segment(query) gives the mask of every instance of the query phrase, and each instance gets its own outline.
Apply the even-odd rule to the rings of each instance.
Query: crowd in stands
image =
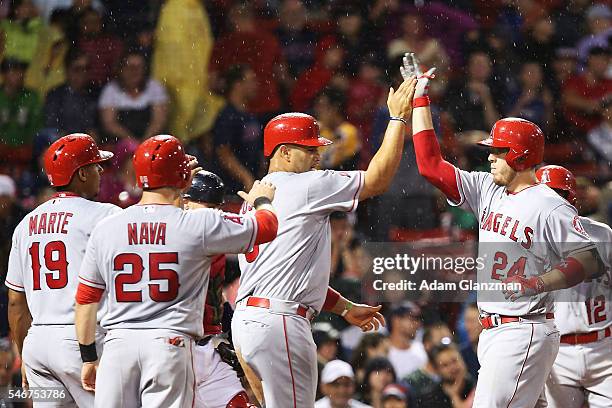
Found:
[[[486,169],[486,153],[472,143],[485,137],[497,118],[517,115],[539,124],[546,134],[546,162],[570,167],[578,177],[578,213],[608,223],[612,217],[611,163],[612,159],[612,6],[609,0],[497,0],[413,1],[277,0],[0,0],[0,276],[5,277],[12,231],[24,214],[51,195],[39,161],[47,146],[62,135],[86,131],[116,155],[104,172],[99,200],[126,207],[137,202],[141,193],[135,185],[131,156],[140,141],[158,133],[170,133],[181,139],[203,167],[222,176],[230,194],[249,187],[267,171],[262,151],[263,126],[278,113],[292,111],[309,112],[318,119],[322,135],[335,142],[322,152],[322,169],[363,170],[381,142],[389,116],[386,106],[388,89],[400,83],[399,67],[404,52],[415,52],[424,67],[438,67],[430,91],[436,131],[446,157],[464,169]],[[326,315],[313,325],[320,366],[319,407],[470,407],[477,373],[478,311],[474,304],[425,303],[385,304],[388,327],[379,333],[363,335]],[[450,240],[475,238],[476,219],[465,211],[447,206],[441,196],[419,174],[408,129],[400,171],[386,194],[360,207],[357,214],[332,215],[332,285],[353,300],[359,300],[366,259],[363,242],[441,237]],[[19,362],[11,348],[0,343],[0,386],[10,383],[11,373],[18,374]],[[0,321],[0,336],[8,335],[7,321]],[[6,289],[2,286],[0,307],[6,308]]]

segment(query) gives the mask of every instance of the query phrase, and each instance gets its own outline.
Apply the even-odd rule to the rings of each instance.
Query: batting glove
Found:
[[[430,68],[427,72],[423,74],[420,68],[418,60],[414,53],[405,53],[403,60],[403,64],[400,68],[400,72],[404,80],[406,80],[413,76],[417,77],[417,82],[414,97],[416,103],[417,98],[427,97],[429,88],[429,81],[435,78],[434,73],[436,69],[435,67]]]
[[[518,284],[513,286],[518,286],[521,288],[516,290],[512,289],[503,290],[506,299],[510,299],[511,301],[515,301],[520,298],[525,297],[531,297],[539,294],[545,292],[545,286],[541,277],[535,276],[528,278],[518,275],[516,275],[504,280],[503,283],[507,284],[511,283]]]

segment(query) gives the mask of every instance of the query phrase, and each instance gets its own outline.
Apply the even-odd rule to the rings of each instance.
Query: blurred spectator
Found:
[[[24,77],[27,66],[25,63],[16,60],[6,59],[2,63],[2,73],[4,78],[4,82],[0,91],[0,143],[6,145],[17,147],[27,147],[31,145],[34,136],[40,128],[42,124],[42,107],[40,99],[35,93],[28,89],[24,88]]]
[[[135,139],[127,138],[119,141],[114,149],[115,154],[112,159],[110,169],[106,169],[102,179],[99,196],[100,201],[114,204],[124,208],[137,203],[140,199],[142,191],[136,184],[136,178],[133,165],[132,156],[139,144]]]
[[[338,358],[340,333],[329,323],[324,321],[322,322],[317,322],[312,324],[313,339],[317,348],[317,362],[318,376],[320,379],[322,370],[327,363]],[[323,397],[323,392],[319,385],[317,388],[317,399]]]
[[[371,405],[374,408],[382,408],[382,397],[383,391],[388,385],[396,382],[397,377],[393,367],[390,361],[383,357],[376,357],[366,363],[364,376],[364,380],[361,387],[361,401]]]
[[[11,10],[7,19],[0,21],[0,44],[3,58],[8,58],[20,60],[29,64],[35,57],[39,41],[44,30],[44,24],[42,20],[38,15],[38,11],[32,0],[13,0]]]
[[[395,39],[390,42],[387,47],[387,56],[389,60],[393,60],[407,52],[414,52],[425,69],[432,67],[436,67],[436,80],[431,83],[430,95],[436,97],[442,94],[446,85],[446,78],[448,71],[450,61],[443,46],[437,39],[433,38],[425,26],[420,15],[415,12],[410,12],[405,14],[401,18],[401,37]]]
[[[388,357],[393,366],[398,377],[403,378],[424,365],[427,361],[427,355],[421,341],[415,339],[418,330],[421,326],[421,313],[419,307],[412,303],[406,302],[394,308],[391,312],[387,321],[390,334],[390,345]]]
[[[88,73],[89,63],[88,57],[84,54],[77,51],[68,54],[65,60],[67,77],[66,83],[50,91],[46,99],[44,107],[45,127],[52,129],[60,136],[77,132],[83,132],[92,135],[96,133],[95,129],[97,116],[97,101],[90,91],[90,81]]]
[[[563,91],[563,100],[565,107],[565,112],[570,122],[580,131],[585,133],[596,126],[601,122],[601,115],[604,100],[612,94],[612,79],[606,78],[606,73],[610,60],[610,52],[609,48],[601,48],[597,47],[590,50],[586,70],[581,74],[575,76],[566,81]]]
[[[357,347],[353,350],[351,364],[355,371],[357,383],[363,383],[365,372],[365,366],[367,362],[375,358],[380,357],[387,358],[390,344],[388,339],[383,333],[366,333],[361,339]]]
[[[7,273],[8,261],[12,240],[12,235],[14,230],[23,217],[26,215],[26,211],[22,208],[17,198],[17,192],[15,183],[12,178],[7,175],[0,175],[0,278],[4,279]],[[0,289],[0,337],[4,337],[8,335],[9,330],[8,323],[8,311],[7,307],[8,295],[6,286],[2,285]]]
[[[91,80],[96,87],[100,88],[108,82],[113,76],[116,67],[116,63],[120,60],[123,53],[123,44],[119,38],[112,34],[105,32],[102,21],[102,17],[99,12],[92,8],[88,8],[79,13],[79,31],[76,41],[76,45],[82,52],[86,54],[92,63],[89,72]]]
[[[314,108],[314,112],[320,127],[320,135],[335,142],[331,145],[321,149],[321,160],[320,165],[322,169],[349,170],[356,170],[357,166],[358,156],[357,155],[361,146],[361,140],[357,128],[346,120],[345,105],[345,97],[343,92],[337,89],[331,88],[327,88],[315,99]]]
[[[469,56],[467,68],[467,77],[449,85],[445,99],[446,108],[454,122],[456,132],[463,132],[471,130],[480,130],[488,132],[496,121],[500,118],[489,83],[491,78],[492,66],[489,56],[483,51],[476,51]]]
[[[210,131],[223,104],[222,99],[210,92],[211,84],[208,73],[214,41],[208,14],[201,1],[195,0],[167,0],[162,5],[155,33],[155,40],[152,64],[152,75],[164,84],[172,100],[172,113],[169,123],[169,129],[171,133],[185,142]]]
[[[279,20],[280,24],[276,32],[278,38],[282,49],[282,54],[287,64],[288,72],[293,79],[297,79],[299,75],[312,65],[314,61],[315,48],[317,39],[317,35],[308,26],[308,14],[306,8],[301,0],[286,0],[281,3],[279,14]]]
[[[578,54],[581,64],[587,63],[591,49],[598,47],[603,48],[609,47],[612,36],[612,11],[608,5],[604,4],[594,4],[586,11],[586,18],[588,25],[588,33],[577,45]]]
[[[65,9],[72,7],[79,9],[85,7],[93,7],[98,10],[102,11],[102,5],[100,1],[101,0],[34,0],[34,2],[37,6],[40,12],[41,17],[47,21],[48,21],[54,12],[58,10]]]
[[[585,10],[591,2],[591,0],[571,0],[573,1],[562,2],[562,5],[555,10],[551,15],[556,27],[556,36],[558,43],[566,47],[574,47],[585,32],[584,13]]]
[[[446,406],[450,408],[462,408],[466,406],[465,402],[472,399],[475,388],[475,381],[468,375],[465,365],[457,348],[454,344],[442,344],[435,347],[430,353],[430,359],[440,376],[441,380],[442,389],[450,404],[441,403],[435,408],[442,408]],[[466,405],[471,407],[471,402]]]
[[[480,333],[482,332],[482,327],[480,323],[479,310],[476,303],[469,303],[465,309],[463,315],[463,325],[467,335],[466,341],[460,345],[460,351],[463,359],[472,378],[476,379],[478,375],[478,371],[480,367],[477,354],[478,345]]]
[[[312,103],[317,94],[329,84],[336,73],[342,66],[345,60],[345,51],[337,44],[330,44],[328,48],[317,51],[317,57],[314,65],[302,73],[294,84],[292,93],[290,97],[290,104],[295,111],[307,111],[312,107]]]
[[[15,363],[16,357],[15,353],[11,347],[11,342],[9,338],[5,337],[0,338],[0,389],[3,389],[3,393],[6,392],[6,388],[13,385],[15,383],[13,380],[13,370]],[[3,407],[6,401],[2,401]]]
[[[212,82],[230,67],[237,64],[249,65],[255,74],[257,85],[256,97],[250,101],[248,112],[259,115],[262,121],[266,121],[276,114],[281,108],[279,84],[286,79],[286,69],[282,57],[281,48],[276,37],[267,31],[258,28],[252,6],[248,3],[236,4],[231,10],[228,17],[232,31],[218,39],[215,43],[210,67]]]
[[[30,64],[27,72],[25,81],[27,87],[39,93],[40,96],[44,98],[48,91],[62,84],[66,80],[64,62],[65,58],[70,46],[60,25],[53,22],[50,26],[46,27],[44,32],[39,41],[35,55]]]
[[[411,408],[408,404],[408,399],[407,394],[408,390],[404,387],[398,384],[388,384],[384,389],[382,395],[382,408]]]
[[[549,128],[553,119],[553,101],[551,92],[545,87],[542,66],[537,62],[526,62],[521,67],[519,76],[520,86],[517,90],[509,95],[506,112],[505,116],[516,117],[520,117],[531,121],[537,124],[544,130]]]
[[[256,98],[258,86],[255,72],[248,66],[235,65],[226,72],[225,79],[227,104],[218,115],[213,128],[215,151],[222,169],[221,176],[225,183],[227,192],[234,193],[243,189],[248,192],[256,178],[261,174],[263,137],[261,124],[256,117],[247,110],[248,104]]]
[[[587,137],[592,149],[596,152],[601,162],[610,166],[612,162],[612,97],[608,97],[604,102],[602,106],[602,115],[603,119],[600,125],[590,130]]]
[[[555,55],[555,51],[557,47],[555,33],[555,25],[549,17],[545,17],[538,20],[528,34],[525,40],[523,47],[520,48],[523,61],[537,61],[544,69],[547,75],[550,73],[551,63]]]
[[[139,52],[128,52],[121,60],[119,75],[117,79],[110,82],[105,86],[100,96],[99,107],[103,129],[110,136],[117,139],[132,138],[143,140],[163,132],[166,128],[168,109],[168,98],[165,88],[157,81],[149,77],[145,59]]]
[[[317,401],[313,407],[318,408],[372,408],[367,405],[363,404],[352,398],[355,391],[354,373],[352,367],[346,362],[339,360],[333,360],[326,364],[321,373],[321,385],[325,397]]]
[[[344,263],[343,265],[344,254],[347,250],[350,243],[354,236],[354,231],[346,212],[337,211],[330,215],[330,225],[332,237],[331,244],[331,279],[332,281],[341,277],[344,271]]]
[[[601,191],[593,182],[593,181],[585,177],[581,176],[576,178],[576,208],[580,216],[588,217],[596,221],[605,222],[605,215],[600,212],[600,207]]]

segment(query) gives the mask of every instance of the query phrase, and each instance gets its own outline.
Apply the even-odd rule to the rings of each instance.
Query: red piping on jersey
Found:
[[[294,408],[297,408],[296,394],[295,387],[295,382],[293,373],[292,368],[290,352],[288,338],[287,333],[286,320],[286,316],[282,315],[283,321],[283,326],[285,338],[287,353],[289,369],[291,377],[293,396],[293,398]]]
[[[521,367],[521,369],[518,377],[516,382],[516,386],[513,394],[509,402],[508,403],[507,408],[509,408],[515,396],[518,389],[520,378],[523,372],[529,353],[532,342],[534,330],[534,324],[531,324],[531,335],[528,348],[526,354],[525,358]]]
[[[98,303],[102,297],[104,290],[99,288],[92,287],[79,282],[75,298],[77,304],[84,305],[95,303]]]
[[[18,285],[11,282],[6,279],[5,282],[11,285],[16,287],[21,288],[22,288],[23,290],[24,286]]]
[[[456,203],[460,203],[461,197],[457,182],[456,167],[442,158],[440,147],[433,129],[428,129],[416,133],[413,137],[413,141],[419,173],[424,177],[432,184],[443,192],[452,201]]]
[[[516,195],[530,188],[540,185],[542,183],[538,183],[530,185],[529,186],[519,191],[515,192],[510,191],[506,189],[506,191],[505,191],[507,195]]]
[[[196,386],[196,378],[194,366],[193,349],[193,341],[189,341],[190,345],[191,367],[193,376],[192,393],[192,402],[191,407],[194,408],[195,406],[195,402],[196,396],[195,392]]]
[[[88,283],[90,283],[96,285],[103,286],[107,286],[103,283],[100,283],[93,281],[87,279],[81,276],[78,277],[78,278]]]
[[[353,202],[351,207],[348,212],[354,211],[353,210],[354,208],[356,203],[358,200],[358,194],[362,187],[361,183],[362,173],[361,171],[358,172],[359,182],[359,186],[354,195]]]
[[[257,210],[255,214],[255,218],[257,223],[257,233],[255,239],[255,244],[257,245],[269,242],[273,240],[277,237],[278,224],[278,220],[275,214],[268,210]]]

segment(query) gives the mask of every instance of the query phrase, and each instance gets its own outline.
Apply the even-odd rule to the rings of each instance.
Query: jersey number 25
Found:
[[[172,269],[164,269],[160,268],[160,264],[178,264],[178,252],[170,253],[149,253],[148,266],[149,281],[160,281],[165,280],[167,283],[167,290],[162,290],[160,283],[148,282],[148,290],[150,299],[156,302],[169,302],[174,300],[178,296],[179,282],[178,273]],[[142,258],[139,254],[131,253],[124,253],[116,256],[113,263],[114,271],[121,272],[116,276],[114,281],[116,297],[117,302],[142,302],[142,290],[128,290],[123,287],[127,284],[138,284],[143,278],[144,267]],[[127,265],[131,271],[125,272]]]

